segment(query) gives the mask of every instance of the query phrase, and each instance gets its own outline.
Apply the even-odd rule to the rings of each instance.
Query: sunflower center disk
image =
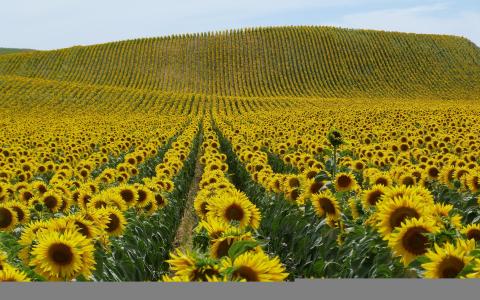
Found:
[[[49,250],[49,256],[53,262],[54,261],[57,264],[62,266],[69,265],[73,260],[73,253],[71,248],[67,245],[61,243],[57,243],[52,245]]]
[[[242,220],[244,216],[244,213],[243,208],[236,204],[231,204],[226,210],[226,218],[231,221],[233,220],[237,221],[241,221]]]
[[[453,256],[449,256],[442,261],[439,267],[440,275],[441,278],[456,278],[459,273],[461,272],[465,265],[463,261],[457,257]]]
[[[421,255],[426,253],[429,240],[424,234],[429,232],[425,229],[416,227],[409,230],[407,232],[402,240],[403,245],[406,250],[411,253],[415,255]]]
[[[246,266],[242,266],[235,270],[233,274],[235,277],[239,277],[244,279],[250,282],[253,281],[259,281],[259,278],[257,272],[251,268]]]
[[[319,200],[321,208],[325,211],[325,213],[332,215],[330,214],[335,214],[335,207],[331,201],[327,198],[323,198],[319,199]]]
[[[11,213],[8,209],[4,208],[0,208],[0,228],[5,228],[9,226],[12,222],[13,221],[13,217]]]
[[[418,212],[415,209],[407,207],[400,207],[393,212],[390,218],[390,225],[392,229],[393,229],[400,226],[406,219],[413,218],[418,218],[419,216]]]
[[[119,226],[120,225],[120,221],[118,217],[114,214],[110,214],[110,220],[107,225],[107,230],[108,232],[112,232],[116,230]]]

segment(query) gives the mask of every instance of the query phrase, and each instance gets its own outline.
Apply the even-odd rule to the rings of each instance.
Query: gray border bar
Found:
[[[220,299],[224,300],[271,299],[277,300],[282,299],[294,300],[301,299],[329,299],[354,300],[369,299],[396,300],[417,299],[426,300],[430,299],[439,300],[480,299],[480,280],[460,280],[384,279],[327,279],[323,280],[299,280],[295,282],[279,283],[135,283],[131,282],[121,283],[0,283],[0,300],[30,299],[41,300],[54,300],[58,299],[79,300],[96,299],[107,300],[112,299],[116,300],[125,299],[132,300],[149,299],[182,299],[209,300]]]

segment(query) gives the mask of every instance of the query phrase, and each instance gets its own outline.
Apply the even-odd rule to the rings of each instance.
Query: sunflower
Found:
[[[19,194],[18,197],[20,201],[24,203],[28,203],[29,200],[35,196],[34,192],[28,189],[22,189]]]
[[[94,195],[89,201],[87,205],[87,209],[90,210],[97,210],[99,209],[108,207],[112,205],[109,198],[104,196],[106,196],[105,192],[100,194]]]
[[[418,256],[426,254],[429,248],[430,242],[426,234],[436,232],[437,229],[433,221],[421,217],[419,218],[414,218],[408,219],[400,225],[399,229],[391,234],[388,240],[388,244],[396,256],[401,256],[401,259],[405,266],[407,265]]]
[[[316,214],[321,217],[325,215],[328,218],[334,220],[338,220],[340,216],[341,211],[340,210],[339,204],[337,200],[330,190],[326,190],[318,194],[313,195],[311,200]]]
[[[210,253],[211,257],[216,258],[220,258],[227,255],[230,248],[234,242],[242,240],[253,240],[250,232],[244,232],[240,230],[235,230],[235,227],[223,233],[220,237],[211,240]]]
[[[401,175],[398,181],[399,183],[399,184],[403,185],[408,186],[408,187],[413,186],[416,184],[416,180],[415,176],[408,174],[403,174],[405,175]]]
[[[142,207],[143,212],[147,215],[151,215],[155,213],[158,209],[158,207],[156,201],[153,201],[149,200],[149,201],[146,205]]]
[[[170,259],[165,262],[170,263],[170,270],[175,272],[175,275],[177,278],[188,279],[187,281],[208,281],[209,278],[216,276],[220,276],[219,266],[217,265],[215,260],[208,258],[203,257],[197,253],[192,253],[188,251],[183,252],[177,248],[175,251],[170,253]]]
[[[372,186],[373,185],[377,185],[377,184],[386,186],[387,187],[392,185],[393,183],[393,182],[392,178],[388,175],[383,173],[379,173],[379,174],[374,175],[371,181]]]
[[[201,220],[198,225],[197,230],[200,231],[201,229],[205,229],[212,240],[219,238],[222,234],[228,230],[232,229],[232,226],[230,224],[223,221],[217,218],[206,218],[206,220]]]
[[[263,252],[246,252],[236,257],[233,261],[228,257],[224,258],[222,262],[222,270],[225,272],[231,271],[231,280],[236,280],[243,279],[250,282],[276,282],[285,280],[288,276],[278,257],[270,258]]]
[[[47,208],[49,210],[52,212],[58,212],[62,206],[63,205],[63,201],[62,196],[57,192],[52,190],[43,194],[40,199],[41,201]]]
[[[32,257],[29,265],[34,267],[36,272],[49,280],[70,280],[80,275],[90,276],[90,272],[94,267],[94,258],[93,260],[94,247],[90,240],[86,239],[83,235],[75,231],[67,231],[62,234],[57,232],[49,232],[43,231],[39,234],[38,243],[33,248],[31,253]]]
[[[233,190],[229,192],[224,192],[211,199],[207,207],[208,211],[207,216],[216,217],[227,222],[233,221],[238,222],[241,228],[249,226],[255,229],[259,227],[261,216],[257,207],[249,201],[248,197],[243,193],[236,190]]]
[[[77,202],[80,207],[84,209],[86,209],[92,199],[92,195],[93,193],[90,188],[84,188],[81,188],[78,192]]]
[[[17,218],[18,223],[25,224],[29,222],[30,218],[30,211],[26,205],[22,203],[15,201],[13,202],[9,202],[8,205],[11,209],[15,211]]]
[[[29,223],[25,226],[18,242],[22,247],[22,249],[19,253],[19,258],[26,264],[28,264],[30,260],[30,251],[33,244],[37,242],[37,234],[43,230],[48,230],[49,224],[47,221],[39,220],[41,221],[34,221]]]
[[[167,206],[168,204],[168,200],[167,196],[163,194],[160,192],[154,194],[155,201],[157,208],[161,209]]]
[[[98,213],[105,216],[106,217],[108,217],[108,221],[106,225],[105,231],[111,236],[118,236],[122,234],[125,228],[126,222],[126,221],[125,217],[121,211],[116,208],[112,207],[105,207],[107,208],[102,208],[98,210]]]
[[[474,193],[480,190],[480,177],[477,172],[477,174],[467,174],[466,177],[466,183],[469,189]]]
[[[204,196],[205,192],[209,192],[205,190],[201,190],[197,195],[197,196],[194,200],[194,208],[197,215],[200,219],[205,219],[209,210],[208,205],[209,207],[209,202],[208,197]]]
[[[380,205],[379,204],[377,210],[378,230],[386,240],[394,229],[401,226],[403,222],[411,218],[419,218],[429,213],[425,207],[418,198],[418,196],[407,195],[382,201]]]
[[[13,208],[8,205],[2,204],[0,204],[0,231],[4,231],[8,232],[14,229],[18,221],[17,216],[17,214]]]
[[[348,173],[340,173],[335,176],[335,187],[336,191],[342,192],[354,190],[357,186],[357,183],[354,176],[352,174]]]
[[[127,205],[129,207],[131,207],[135,205],[138,200],[138,194],[136,190],[133,186],[129,185],[120,185],[116,190],[121,197]]]
[[[430,249],[425,255],[430,261],[430,262],[422,264],[422,268],[425,270],[424,278],[456,278],[458,275],[472,259],[472,258],[468,256],[469,250],[462,247],[455,246],[447,242],[441,246],[435,244],[434,250]]]
[[[383,194],[384,196],[386,189],[387,188],[383,185],[377,184],[379,185],[373,185],[370,189],[366,190],[363,191],[362,202],[364,208],[367,209],[377,205],[380,201]]]
[[[32,281],[28,277],[24,272],[18,270],[11,266],[4,266],[4,267],[0,269],[0,282],[28,282]]]
[[[475,240],[476,242],[480,241],[480,224],[468,224],[467,226],[463,228],[462,232],[465,236],[466,238],[470,240],[471,239]]]
[[[77,214],[73,215],[72,215],[65,217],[66,221],[68,224],[72,224],[72,228],[76,228],[78,232],[84,236],[85,237],[90,239],[94,239],[101,235],[101,231],[98,226],[95,225],[94,222],[87,219],[84,216]]]
[[[149,189],[147,187],[140,185],[142,186],[138,186],[137,191],[138,198],[136,203],[136,207],[141,208],[145,206],[149,203],[156,200],[153,192]]]

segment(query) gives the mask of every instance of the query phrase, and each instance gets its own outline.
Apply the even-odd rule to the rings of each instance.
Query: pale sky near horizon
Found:
[[[137,38],[161,36],[172,34],[214,31],[247,27],[293,25],[325,25],[342,27],[423,33],[448,34],[463,36],[480,46],[480,0],[463,0],[457,1],[443,0],[403,0],[399,1],[385,0],[248,0],[241,1],[219,0],[179,0],[173,1],[151,0],[15,0],[2,3],[0,14],[0,47],[17,48],[30,48],[43,50]]]

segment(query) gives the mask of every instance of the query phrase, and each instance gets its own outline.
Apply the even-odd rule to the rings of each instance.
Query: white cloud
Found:
[[[374,29],[394,31],[457,35],[467,37],[478,45],[480,45],[480,11],[469,11],[461,10],[452,12],[450,5],[444,3],[441,3],[429,6],[416,6],[407,8],[380,10],[345,15],[337,25],[345,27],[356,28]]]

